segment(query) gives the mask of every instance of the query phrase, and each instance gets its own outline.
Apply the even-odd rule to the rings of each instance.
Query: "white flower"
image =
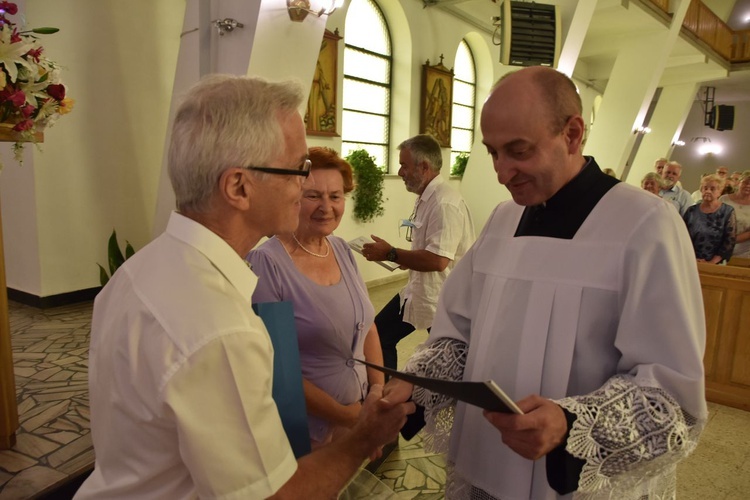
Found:
[[[5,25],[0,28],[0,62],[6,70],[11,82],[16,82],[18,72],[16,64],[21,65],[31,70],[30,64],[22,57],[32,48],[34,44],[24,37],[19,41],[15,43],[11,43],[11,38],[13,26]]]

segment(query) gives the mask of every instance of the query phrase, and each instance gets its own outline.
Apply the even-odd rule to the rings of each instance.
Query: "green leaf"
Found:
[[[56,33],[60,30],[59,29],[54,27],[42,27],[38,28],[34,28],[30,30],[32,32],[38,34],[52,34]]]
[[[125,259],[119,247],[115,230],[114,229],[108,243],[108,258],[110,273],[110,275],[114,275],[115,271],[124,263]]]
[[[384,214],[383,184],[385,175],[384,170],[375,164],[375,160],[365,149],[358,149],[351,152],[346,159],[353,168],[356,186],[353,196],[354,207],[353,216],[358,222],[369,222]]]
[[[108,282],[109,281],[109,277],[105,269],[99,264],[97,264],[99,268],[100,272],[100,282],[101,286],[105,286]]]
[[[452,167],[451,175],[461,177],[464,175],[469,159],[469,155],[466,153],[460,153],[456,158]]]
[[[135,252],[135,251],[131,244],[126,240],[126,245],[125,260],[126,260],[133,256]]]

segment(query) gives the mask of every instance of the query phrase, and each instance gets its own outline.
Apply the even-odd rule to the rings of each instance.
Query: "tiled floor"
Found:
[[[93,464],[93,452],[89,430],[89,412],[87,378],[88,347],[92,303],[42,310],[10,302],[10,324],[20,426],[16,434],[18,444],[11,450],[0,451],[0,499],[22,499],[29,498],[55,483],[76,475]]]
[[[18,444],[11,450],[0,451],[0,500],[33,498],[48,487],[72,477],[91,466],[93,458],[89,429],[88,396],[86,383],[88,338],[90,326],[91,303],[45,310],[37,309],[10,302],[10,318],[21,427],[17,433]],[[696,452],[678,467],[678,495],[679,499],[742,499],[750,497],[750,413],[710,403],[710,420]],[[383,463],[376,472],[377,477],[404,499],[442,499],[445,479],[444,456],[424,453],[419,435],[410,442],[401,441],[399,446]],[[389,301],[403,283],[396,282],[371,289],[371,297],[377,311]],[[426,338],[426,332],[419,330],[399,343],[399,362],[400,366],[416,346]]]

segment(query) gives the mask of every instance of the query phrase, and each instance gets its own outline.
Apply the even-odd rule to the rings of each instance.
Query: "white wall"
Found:
[[[726,166],[732,171],[741,171],[750,169],[750,140],[750,123],[748,119],[750,115],[750,102],[746,101],[736,102],[727,102],[719,100],[721,96],[717,95],[717,104],[735,105],[735,117],[733,131],[718,131],[704,125],[703,103],[698,99],[693,103],[682,131],[681,139],[686,142],[685,146],[675,147],[670,158],[680,163],[683,167],[681,179],[682,185],[691,192],[699,188],[700,177],[701,173],[713,173],[718,166]],[[711,144],[717,144],[723,146],[723,151],[716,155],[701,155],[697,149],[704,144],[702,141],[690,142],[690,138],[706,137],[711,139]]]
[[[7,285],[40,297],[98,286],[98,261],[106,265],[106,241],[113,228],[137,247],[143,246],[149,239],[170,96],[181,29],[185,0],[136,1],[126,2],[111,0],[57,0],[53,2],[28,1],[23,11],[29,27],[56,26],[61,32],[41,38],[46,54],[64,68],[63,81],[76,104],[72,113],[62,117],[53,128],[47,130],[41,152],[33,151],[31,159],[22,167],[7,160],[4,174],[0,177],[6,256]]]
[[[127,3],[113,0],[57,0],[53,2],[28,1],[24,10],[29,26],[57,26],[61,32],[42,39],[47,54],[64,67],[63,80],[77,107],[47,131],[42,152],[31,151],[23,168],[7,160],[5,170],[0,179],[8,287],[43,297],[98,286],[98,263],[106,264],[106,242],[113,228],[138,249],[151,240],[162,159],[186,0],[134,0]],[[395,46],[392,145],[392,165],[397,165],[396,144],[419,132],[418,100],[422,65],[428,58],[433,65],[443,53],[445,66],[451,67],[459,41],[466,35],[480,62],[477,98],[480,106],[491,85],[503,72],[498,60],[498,49],[489,42],[489,36],[435,8],[423,9],[421,2],[382,2],[391,27]],[[409,244],[398,236],[398,220],[411,214],[414,196],[406,191],[399,177],[386,178],[387,213],[372,224],[362,225],[346,217],[338,232],[344,239],[364,234],[378,234],[404,247]],[[451,180],[471,204],[483,208],[474,216],[479,230],[488,212],[504,196],[505,190],[498,186],[477,131],[475,146],[463,185]],[[361,262],[362,271],[367,281],[392,275],[375,264]],[[326,26],[344,32],[345,8],[331,16]],[[309,145],[326,145],[339,149],[340,138],[308,137]],[[278,55],[275,70],[297,75],[282,55]],[[8,158],[9,146],[0,144],[0,156]],[[297,38],[297,43],[308,44],[308,33]],[[295,39],[297,30],[290,29],[284,36]],[[446,175],[450,153],[445,149]],[[258,50],[273,51],[267,43]]]

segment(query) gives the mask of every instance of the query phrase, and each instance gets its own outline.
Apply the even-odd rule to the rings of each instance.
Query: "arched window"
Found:
[[[474,59],[471,51],[466,41],[462,39],[457,51],[454,67],[454,78],[452,112],[451,150],[451,175],[457,175],[453,167],[459,154],[469,156],[474,140],[475,108],[476,80],[476,75]],[[459,175],[463,174],[462,169]]]
[[[362,148],[367,150],[371,156],[375,157],[376,163],[388,173],[390,109],[392,63],[391,40],[389,30],[382,12],[373,0],[352,0],[347,12],[345,28],[345,34],[342,125],[342,155],[346,156],[353,150]]]

